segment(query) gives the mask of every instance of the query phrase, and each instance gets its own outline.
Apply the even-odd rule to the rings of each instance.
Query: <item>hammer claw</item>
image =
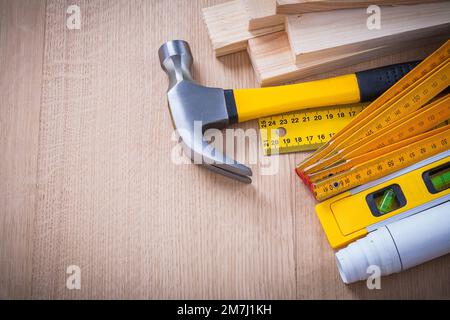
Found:
[[[236,167],[233,167],[233,165],[216,165],[204,164],[204,167],[214,172],[243,183],[249,184],[253,181],[251,179],[248,175],[244,174],[249,172],[246,171],[250,170],[250,176],[251,174],[251,170],[247,167],[244,166],[240,164],[236,164],[240,166],[241,166],[247,170],[240,171],[242,172],[240,173],[236,172]]]
[[[251,169],[244,165],[230,158],[225,155],[220,151],[210,145],[205,141],[203,141],[202,146],[203,165],[204,165],[209,169],[226,176],[237,180],[243,182],[247,183],[251,183],[251,179],[252,173]]]

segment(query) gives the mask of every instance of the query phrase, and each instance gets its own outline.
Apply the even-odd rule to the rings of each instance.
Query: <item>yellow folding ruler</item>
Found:
[[[421,63],[365,109],[310,157],[297,166],[296,171],[313,192],[317,200],[321,201],[399,170],[437,154],[450,149],[450,126],[441,124],[450,118],[450,95],[443,93],[450,84],[450,39],[443,46]]]
[[[351,122],[369,103],[355,103],[357,104],[342,105],[334,107],[307,109],[295,112],[274,116],[259,119],[259,126],[264,155],[279,154],[302,151],[310,151],[315,150],[327,142],[339,131]]]

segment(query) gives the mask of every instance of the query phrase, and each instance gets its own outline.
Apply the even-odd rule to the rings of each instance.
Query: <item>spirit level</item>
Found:
[[[389,223],[409,216],[450,200],[450,151],[445,151],[390,175],[341,194],[317,205],[316,211],[330,244],[335,249],[346,245]]]

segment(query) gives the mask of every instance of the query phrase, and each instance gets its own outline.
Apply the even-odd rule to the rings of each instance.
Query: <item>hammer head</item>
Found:
[[[193,59],[190,48],[187,42],[180,40],[166,42],[159,48],[159,56],[162,69],[168,74],[169,79],[168,100],[169,108],[173,123],[181,138],[184,152],[192,161],[218,173],[245,183],[251,183],[251,169],[229,158],[219,151],[209,146],[202,134],[209,128],[222,129],[233,122],[234,116],[227,105],[225,96],[226,92],[222,89],[205,87],[194,82],[191,72]]]

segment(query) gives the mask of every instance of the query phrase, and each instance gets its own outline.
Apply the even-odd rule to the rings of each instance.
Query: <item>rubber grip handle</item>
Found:
[[[373,101],[390,88],[394,84],[418,65],[420,61],[397,64],[356,73],[356,75],[360,92],[360,102],[366,102]]]

